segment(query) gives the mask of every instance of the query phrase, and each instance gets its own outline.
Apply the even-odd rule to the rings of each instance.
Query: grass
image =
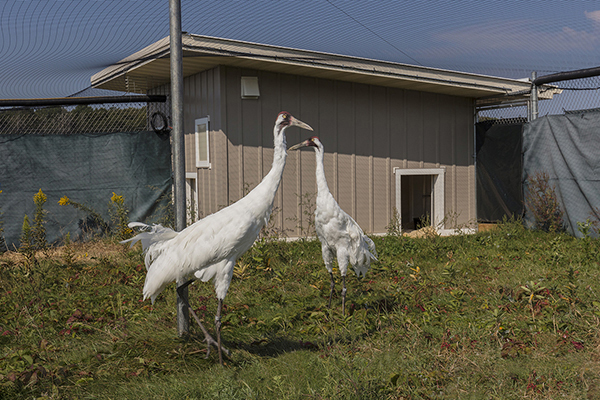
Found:
[[[320,256],[319,242],[259,242],[238,262],[225,304],[222,339],[233,354],[221,368],[213,351],[207,360],[199,329],[193,325],[188,341],[176,336],[174,284],[161,293],[154,306],[140,300],[145,274],[140,248],[131,249],[110,241],[75,244],[38,253],[33,261],[15,253],[0,254],[0,399],[483,399],[587,399],[600,398],[599,281],[600,240],[524,230],[518,223],[504,223],[496,229],[476,235],[419,239],[394,236],[374,237],[380,257],[364,279],[348,278],[348,316],[342,317],[339,295],[328,310],[329,278]],[[217,304],[211,283],[196,283],[190,287],[190,302],[210,328]]]

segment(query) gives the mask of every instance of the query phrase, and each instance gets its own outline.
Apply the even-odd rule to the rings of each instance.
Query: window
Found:
[[[209,116],[204,118],[196,119],[195,122],[195,136],[196,158],[196,168],[211,168],[210,162],[209,131]]]

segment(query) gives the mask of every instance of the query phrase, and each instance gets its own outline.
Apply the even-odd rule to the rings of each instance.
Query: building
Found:
[[[273,148],[272,126],[278,112],[284,110],[310,124],[325,145],[325,168],[330,189],[342,208],[356,219],[367,233],[384,233],[397,209],[403,229],[413,229],[426,216],[440,229],[453,229],[476,221],[474,122],[477,105],[526,98],[531,83],[524,81],[444,70],[217,38],[183,34],[184,124],[186,147],[186,173],[189,197],[201,218],[237,200],[259,183],[271,167]],[[168,36],[91,77],[92,87],[147,94],[169,94],[169,40]],[[312,150],[289,153],[282,183],[276,197],[273,223],[292,237],[303,234],[310,212],[310,199],[316,192],[314,156]],[[308,132],[293,128],[287,131],[287,142],[290,146],[304,139]],[[542,96],[552,97],[552,91],[545,91]]]

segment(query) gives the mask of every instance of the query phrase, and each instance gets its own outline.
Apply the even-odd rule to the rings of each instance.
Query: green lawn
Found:
[[[600,399],[600,257],[600,241],[524,230],[518,223],[504,223],[496,229],[476,235],[419,239],[393,236],[373,237],[380,257],[362,281],[349,274],[346,317],[341,316],[341,298],[334,297],[332,309],[328,309],[329,276],[323,265],[318,241],[280,242],[260,241],[239,261],[225,302],[223,340],[232,353],[221,368],[214,350],[208,360],[200,331],[194,324],[188,341],[176,335],[175,295],[174,284],[166,289],[153,306],[141,300],[145,273],[141,252],[107,240],[39,252],[31,261],[14,252],[0,255],[0,399],[464,399]],[[212,331],[216,301],[211,283],[198,282],[190,287],[190,302]]]

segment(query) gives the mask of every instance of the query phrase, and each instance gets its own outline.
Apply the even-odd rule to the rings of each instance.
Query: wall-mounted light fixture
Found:
[[[260,95],[258,81],[258,77],[246,76],[241,76],[241,99],[258,99]]]

